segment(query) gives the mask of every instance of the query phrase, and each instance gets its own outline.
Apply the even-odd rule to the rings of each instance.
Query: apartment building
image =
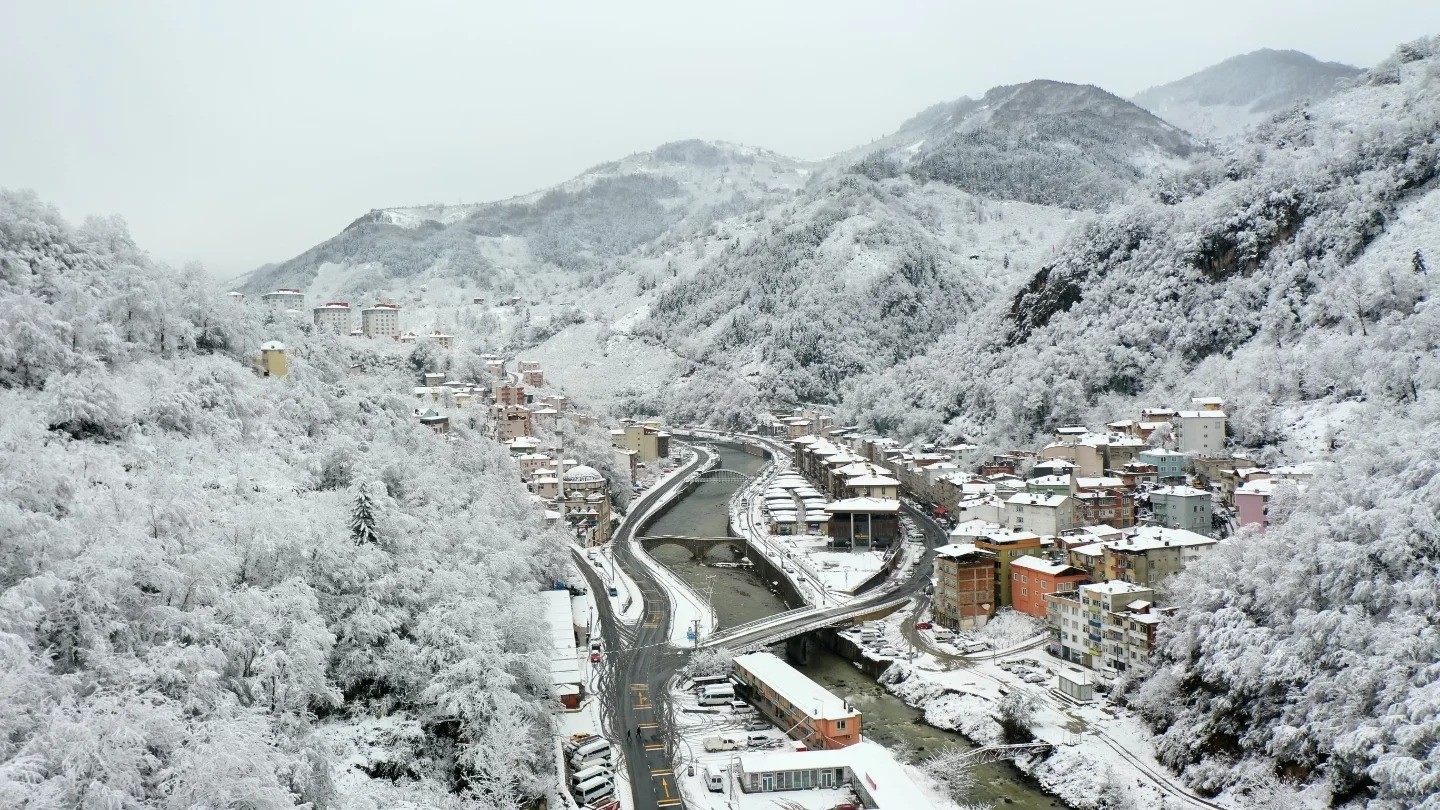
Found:
[[[757,709],[794,739],[804,743],[809,750],[839,749],[860,742],[862,717],[860,712],[773,654],[765,651],[735,656],[732,675],[750,695]]]
[[[378,303],[361,311],[361,330],[363,335],[368,338],[386,337],[391,338],[398,338],[400,331],[399,313],[400,309],[399,305],[388,303]]]
[[[972,543],[952,543],[935,550],[935,585],[932,612],[936,622],[953,630],[969,630],[983,627],[994,613],[997,606],[996,578],[997,556],[993,551],[983,550]]]
[[[313,309],[313,322],[315,327],[320,330],[342,335],[349,335],[351,331],[351,309],[348,302],[328,302]]]
[[[1161,526],[1209,535],[1213,532],[1213,502],[1209,492],[1186,486],[1167,486],[1152,490],[1149,494],[1150,506],[1155,523]]]
[[[1086,571],[1064,563],[1056,563],[1037,556],[1022,556],[1013,560],[1010,565],[1012,604],[1016,611],[1039,618],[1046,618],[1048,609],[1045,599],[1047,594],[1072,591],[1089,579]],[[940,588],[937,583],[937,599]]]

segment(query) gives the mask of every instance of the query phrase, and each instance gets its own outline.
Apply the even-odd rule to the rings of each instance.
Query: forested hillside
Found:
[[[32,196],[3,192],[0,204],[0,464],[5,471],[0,523],[0,805],[11,807],[365,807],[462,805],[505,809],[548,788],[548,676],[534,595],[561,561],[565,542],[542,527],[502,450],[460,427],[447,442],[416,425],[403,392],[412,371],[297,331],[200,290],[197,274],[158,267],[133,245],[119,221],[94,220],[73,228]],[[261,379],[245,363],[264,339],[287,343],[293,364],[288,379]],[[365,361],[369,376],[347,376],[342,369]]]
[[[873,180],[858,174],[845,174],[814,187],[797,203],[766,212],[744,239],[737,237],[725,250],[661,290],[635,332],[679,354],[686,364],[681,381],[645,409],[666,410],[674,419],[744,424],[772,403],[835,402],[846,381],[858,374],[879,371],[916,354],[987,301],[1006,277],[1013,257],[1035,258],[1069,226],[1060,212],[1018,203],[1001,205],[937,184],[921,185],[909,178]]]
[[[1336,796],[1374,808],[1434,807],[1440,794],[1440,606],[1436,603],[1440,563],[1436,458],[1440,456],[1440,325],[1433,262],[1440,245],[1440,38],[1405,45],[1351,89],[1264,126],[1250,140],[1155,187],[1150,195],[1088,224],[1008,302],[956,331],[931,352],[884,374],[856,381],[849,415],[875,426],[927,435],[964,433],[999,443],[1028,439],[1060,423],[1100,422],[1197,393],[1224,397],[1237,442],[1259,456],[1317,457],[1328,462],[1307,493],[1282,495],[1271,505],[1269,534],[1242,533],[1220,565],[1193,566],[1169,584],[1163,601],[1178,606],[1151,679],[1132,698],[1160,732],[1161,755],[1198,787],[1215,791],[1267,774],[1319,782]]]
[[[1343,83],[1361,73],[1361,69],[1334,62],[1322,62],[1302,52],[1263,49],[1233,57],[1179,80],[1147,89],[1132,98],[1133,103],[1202,138],[1224,138],[1234,136],[1300,103],[1323,100],[1341,89]]]
[[[876,178],[906,172],[920,181],[938,180],[984,197],[1074,208],[1105,209],[1158,166],[1175,165],[1194,154],[1198,147],[1189,135],[1134,105],[1095,86],[1040,80],[993,88],[979,99],[965,98],[931,107],[908,121],[858,164],[858,170]]]

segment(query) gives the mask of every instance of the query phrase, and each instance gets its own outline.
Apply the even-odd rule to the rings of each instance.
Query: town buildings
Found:
[[[1006,525],[1012,530],[1033,532],[1041,535],[1056,536],[1076,525],[1075,512],[1075,503],[1069,496],[1026,493],[1018,493],[1005,500]]]
[[[1185,454],[1161,448],[1149,448],[1138,453],[1138,461],[1143,464],[1153,466],[1159,482],[1184,481],[1187,462],[1187,458]]]
[[[952,543],[935,550],[935,585],[932,612],[935,622],[956,631],[977,629],[984,626],[997,609],[997,556],[995,552],[980,549],[972,543]]]
[[[1207,491],[1185,486],[1167,486],[1152,490],[1149,494],[1149,501],[1154,520],[1159,525],[1171,528],[1176,528],[1207,535],[1213,533],[1213,505],[1211,495]]]
[[[368,338],[386,337],[393,338],[398,338],[400,331],[399,313],[400,307],[392,303],[378,303],[373,306],[361,310],[361,329],[364,336]]]
[[[1042,552],[1042,537],[1032,532],[1000,529],[975,538],[974,545],[981,550],[987,551],[995,555],[997,564],[994,572],[998,605],[1003,607],[1012,605],[1011,580],[1011,563],[1016,559],[1023,556],[1039,556]]]
[[[1152,652],[1154,641],[1153,629],[1147,629],[1143,634],[1126,632],[1128,618],[1149,615],[1154,602],[1154,590],[1130,583],[1111,581],[1101,583],[1081,585],[1075,590],[1050,594],[1045,597],[1048,608],[1047,619],[1051,633],[1048,651],[1066,661],[1096,670],[1104,676],[1113,677],[1138,664]],[[1148,626],[1150,619],[1136,622]]]
[[[610,430],[612,446],[634,451],[640,464],[651,464],[670,455],[670,433],[662,429],[660,423],[656,421],[642,422],[628,419],[622,421],[620,427]]]
[[[862,717],[860,712],[770,652],[756,652],[737,656],[733,663],[733,676],[749,694],[757,710],[811,750],[839,749],[860,742]]]
[[[262,344],[259,365],[261,376],[266,377],[284,377],[288,375],[288,355],[287,350],[283,343],[276,341],[270,341]]]
[[[1042,619],[1047,616],[1048,608],[1044,597],[1049,594],[1072,591],[1089,578],[1086,571],[1064,563],[1056,563],[1037,556],[1021,556],[1012,560],[1010,565],[1012,605],[1016,611]]]
[[[1145,586],[1151,586],[1203,559],[1219,547],[1219,541],[1190,531],[1156,526],[1143,526],[1132,530],[1121,540],[1101,543],[1101,568],[1094,580],[1119,580]],[[1086,547],[1072,550],[1072,557],[1075,552]],[[1072,565],[1081,560],[1072,559]]]
[[[281,288],[262,295],[262,301],[272,308],[278,310],[302,310],[305,304],[305,296],[303,292],[297,289],[289,288]]]
[[[898,500],[867,497],[858,497],[829,502],[824,505],[824,511],[829,514],[827,529],[833,545],[837,547],[851,548],[863,545],[867,548],[889,548],[898,542],[900,530],[899,517],[900,505]]]
[[[313,325],[318,329],[342,335],[349,335],[351,331],[351,310],[348,302],[328,302],[313,309]]]
[[[1173,420],[1177,448],[1181,453],[1200,455],[1221,455],[1225,452],[1227,415],[1222,411],[1209,409],[1196,411],[1180,411]]]

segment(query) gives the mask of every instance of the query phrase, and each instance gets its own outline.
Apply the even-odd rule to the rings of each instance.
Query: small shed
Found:
[[[1094,681],[1090,673],[1076,670],[1062,669],[1057,673],[1058,679],[1058,689],[1062,695],[1078,703],[1087,704],[1094,701]]]

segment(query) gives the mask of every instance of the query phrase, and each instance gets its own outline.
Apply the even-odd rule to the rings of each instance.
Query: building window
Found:
[[[837,721],[837,729],[842,730],[842,731],[847,729],[847,720],[842,719]]]

